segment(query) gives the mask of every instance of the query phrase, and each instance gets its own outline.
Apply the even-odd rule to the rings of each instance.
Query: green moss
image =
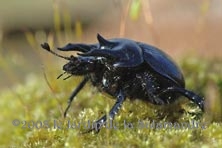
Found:
[[[184,72],[188,88],[200,93],[205,96],[206,102],[206,111],[203,115],[200,110],[192,103],[183,98],[179,101],[171,105],[164,107],[156,106],[136,100],[133,103],[127,100],[120,111],[113,124],[115,124],[117,129],[105,127],[97,134],[93,133],[83,134],[81,133],[87,130],[82,123],[92,122],[100,117],[110,109],[115,100],[109,98],[93,90],[91,86],[87,85],[83,92],[78,95],[72,106],[66,119],[62,116],[67,103],[67,99],[74,86],[76,86],[82,78],[72,78],[67,81],[54,80],[59,72],[55,69],[48,79],[51,89],[50,89],[43,76],[31,75],[27,77],[26,83],[17,85],[10,89],[2,91],[0,95],[0,102],[1,114],[0,121],[1,123],[0,130],[2,137],[0,140],[1,146],[30,147],[102,147],[112,147],[195,147],[199,146],[206,147],[218,147],[222,146],[222,128],[221,121],[222,113],[221,109],[222,71],[220,67],[222,61],[205,61],[197,59],[185,58],[180,64]],[[188,123],[192,125],[194,121],[199,123],[199,128],[184,128],[176,122],[180,124],[184,122]],[[173,123],[173,128],[163,128],[164,123]],[[21,122],[18,126],[14,126],[12,123],[15,118]],[[151,124],[155,121],[155,129]],[[77,126],[81,121],[81,127]],[[69,123],[73,124],[71,128]],[[143,122],[143,126],[139,126]]]

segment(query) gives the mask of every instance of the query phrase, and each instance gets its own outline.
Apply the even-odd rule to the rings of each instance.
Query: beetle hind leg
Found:
[[[164,94],[172,92],[178,93],[186,97],[193,102],[199,106],[202,111],[204,111],[204,99],[193,92],[185,89],[184,88],[172,87],[168,87],[168,88],[159,93],[158,96],[162,96]]]
[[[159,84],[155,82],[157,81],[156,80],[155,78],[152,74],[148,73],[145,73],[145,74],[139,77],[138,77],[141,82],[143,90],[144,89],[147,93],[149,103],[150,102],[157,105],[162,105],[167,103],[169,102],[164,102],[168,100],[163,100],[160,96],[156,95],[158,91],[160,88]]]

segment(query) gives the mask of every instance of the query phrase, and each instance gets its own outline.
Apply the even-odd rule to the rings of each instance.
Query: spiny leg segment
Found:
[[[124,95],[122,90],[120,90],[117,96],[117,99],[115,103],[109,112],[109,119],[112,120],[113,120],[116,114],[117,114],[121,107],[123,103],[126,98],[126,96]],[[92,129],[89,130],[84,133],[90,133],[88,132],[94,131],[99,132],[101,128],[101,127],[105,125],[107,120],[107,115],[105,115],[103,116],[95,122],[95,123]]]
[[[160,96],[166,93],[172,92],[176,93],[175,92],[179,93],[184,96],[186,97],[193,102],[199,106],[202,111],[204,111],[204,102],[203,98],[202,98],[191,91],[187,90],[183,88],[173,87],[168,87],[168,88],[159,93],[158,96]]]

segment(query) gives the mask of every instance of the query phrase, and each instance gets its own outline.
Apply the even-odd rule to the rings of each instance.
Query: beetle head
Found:
[[[41,45],[43,49],[45,49],[49,52],[61,58],[68,60],[70,62],[66,63],[63,67],[63,71],[64,69],[65,73],[68,73],[72,75],[83,75],[87,73],[92,72],[94,70],[97,63],[97,59],[94,57],[84,57],[80,56],[76,57],[72,55],[70,57],[66,57],[58,54],[50,49],[50,46],[46,43],[45,43]],[[58,78],[63,75],[61,74]]]
[[[77,57],[71,56],[69,62],[67,63],[63,66],[63,70],[68,73],[74,75],[83,75],[88,73],[93,72],[96,66],[96,59],[93,57],[83,57],[79,56]]]

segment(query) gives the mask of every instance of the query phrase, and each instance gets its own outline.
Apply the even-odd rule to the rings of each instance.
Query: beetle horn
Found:
[[[98,49],[94,49],[96,50],[92,50],[88,52],[84,53],[78,53],[78,55],[85,56],[94,56],[101,57],[112,58],[116,58],[117,56],[116,55],[117,51],[113,50],[103,49],[105,50]]]
[[[103,46],[111,44],[112,42],[109,41],[104,38],[99,34],[97,34],[97,40],[99,41],[100,45],[103,45],[101,46],[105,45]]]
[[[117,57],[117,53],[118,51],[114,49],[110,50],[111,49],[93,49],[95,50],[91,50],[87,52],[77,54],[83,56],[93,56],[102,57],[111,58],[115,58]],[[102,37],[100,34],[97,34],[97,38],[100,45],[101,46],[106,46],[114,43],[112,42],[111,42]]]
[[[72,44],[70,43],[65,46],[61,48],[58,48],[58,50],[65,51],[79,51],[84,53],[90,51],[94,46],[94,45],[80,44]]]

